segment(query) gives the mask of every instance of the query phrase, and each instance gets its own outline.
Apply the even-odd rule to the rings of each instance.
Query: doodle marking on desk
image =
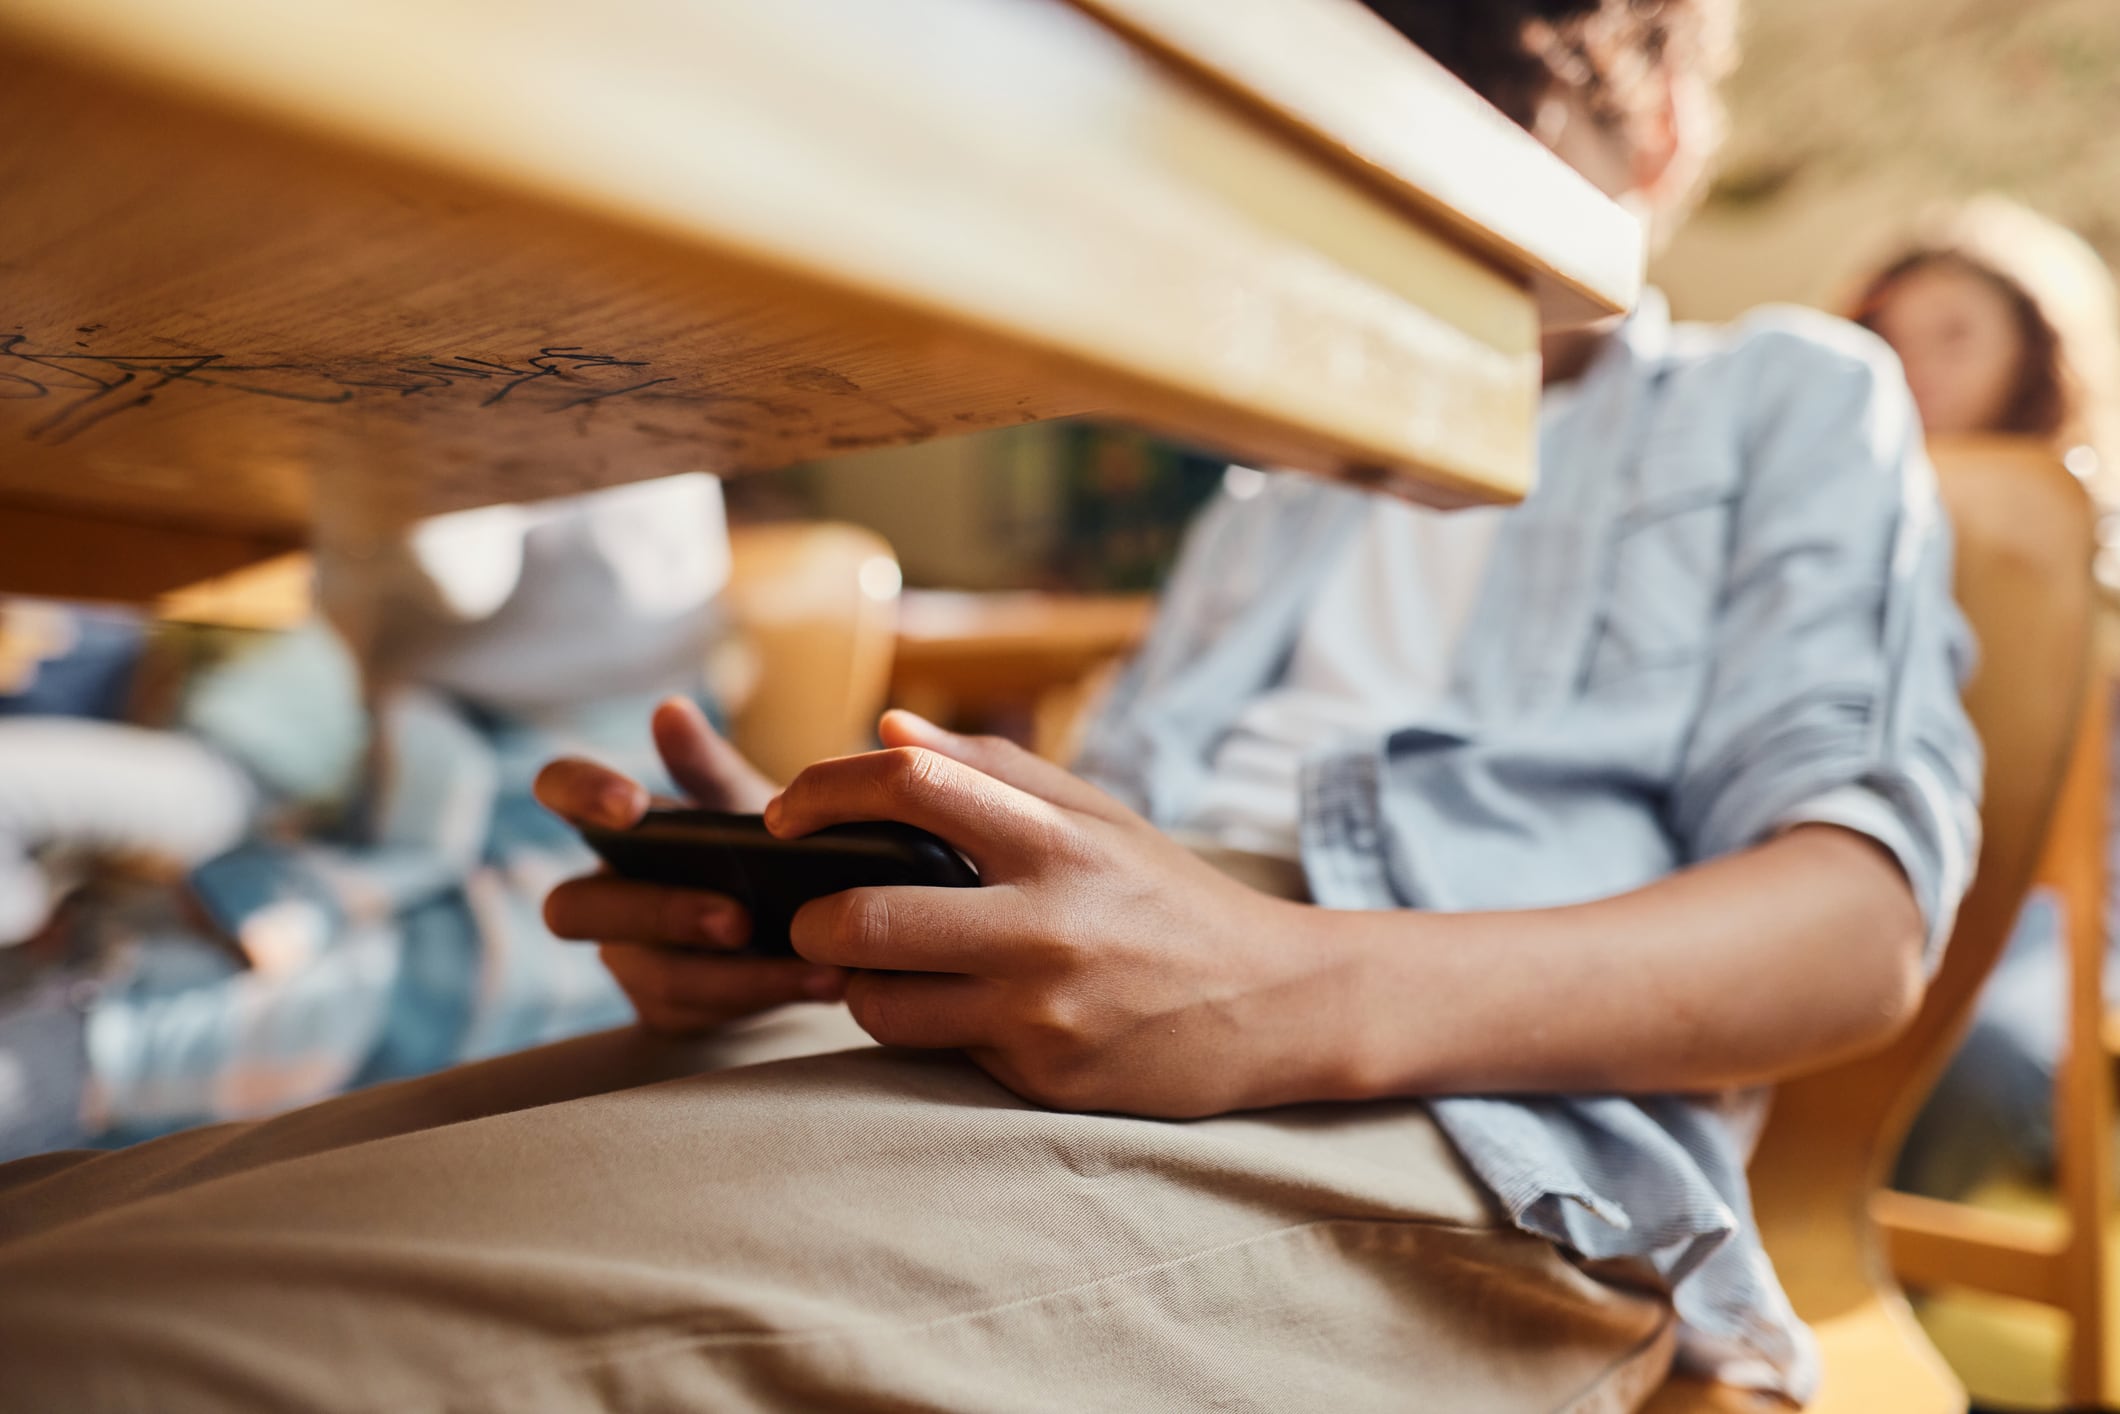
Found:
[[[367,392],[395,393],[401,398],[427,397],[464,384],[488,385],[474,405],[482,410],[500,407],[525,389],[551,387],[553,395],[539,400],[535,410],[558,414],[674,383],[674,376],[640,378],[633,371],[650,368],[649,362],[585,351],[581,346],[544,346],[531,358],[509,363],[460,354],[403,366],[366,369],[284,362],[235,363],[222,353],[124,354],[45,351],[32,345],[24,333],[0,334],[0,401],[53,400],[52,410],[29,424],[24,436],[45,445],[61,445],[111,418],[152,405],[161,393],[183,384],[216,388],[250,397],[315,406],[340,406]],[[613,387],[604,376],[618,370]]]

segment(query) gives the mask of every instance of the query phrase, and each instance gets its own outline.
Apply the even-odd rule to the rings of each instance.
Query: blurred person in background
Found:
[[[86,1088],[59,1084],[57,1019],[0,1033],[0,1058],[39,1082],[12,1119],[0,1114],[0,1154],[56,1146],[73,1116],[99,1144],[122,1143],[209,1121],[263,1115],[340,1091],[613,1025],[627,1016],[623,997],[591,953],[555,942],[541,920],[542,895],[589,858],[573,833],[532,801],[531,778],[555,751],[583,751],[630,770],[657,772],[646,711],[671,692],[700,697],[729,559],[717,480],[696,476],[644,483],[533,506],[501,506],[437,518],[384,545],[319,552],[321,618],[245,645],[186,684],[173,732],[44,717],[0,719],[0,837],[16,870],[0,891],[42,956],[68,960],[66,1005],[85,1006]],[[161,861],[156,870],[114,868],[118,856]],[[133,888],[94,887],[123,871]]]
[[[239,841],[254,801],[246,784],[201,741],[128,723],[148,634],[134,614],[40,600],[0,599],[0,1157],[80,1143],[87,1067],[83,1016],[94,995],[92,947],[76,924],[93,912],[113,916],[141,898],[165,893],[190,868]]]
[[[2043,442],[2086,484],[2105,510],[2099,570],[2108,601],[2100,623],[2100,672],[2111,672],[2120,564],[2112,549],[2114,491],[2120,488],[2120,304],[2111,273],[2082,238],[2021,205],[1992,194],[1930,212],[1858,285],[1849,312],[1891,344],[1902,360],[1928,436],[1937,440],[2000,435]],[[2053,1099],[2061,1056],[2069,970],[2060,900],[2042,888],[2033,894],[1979,1001],[1969,1033],[1911,1131],[1894,1179],[1899,1188],[1932,1196],[1963,1199],[1996,1177],[2046,1180],[2054,1161]]]
[[[1848,309],[1853,319],[1882,336],[1899,355],[1928,436],[1938,438],[1990,435],[2031,438],[2049,444],[2077,476],[2100,486],[2113,474],[2120,392],[2120,318],[2112,275],[2089,245],[2074,233],[2016,202],[1989,194],[1928,213],[1893,254],[1862,279]]]

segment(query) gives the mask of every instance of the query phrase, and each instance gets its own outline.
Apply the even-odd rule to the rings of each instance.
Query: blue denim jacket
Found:
[[[1858,329],[1805,310],[1766,310],[1728,328],[1674,327],[1653,295],[1597,356],[1572,407],[1542,428],[1540,487],[1506,517],[1441,704],[1357,749],[1323,749],[1303,764],[1301,858],[1314,900],[1333,908],[1507,909],[1569,904],[1636,889],[1692,863],[1759,843],[1827,797],[1859,807],[1831,817],[1876,837],[1901,863],[1927,918],[1932,965],[1967,883],[1977,845],[1981,752],[1958,699],[1971,642],[1950,594],[1949,543],[1905,382],[1888,349]],[[1816,1382],[1815,1352],[1777,1284],[1751,1221],[1743,1171],[1762,1096],[1449,1097],[1431,1102],[1435,1118],[1517,1223],[1595,1261],[1631,1264],[1673,1290],[1689,1365],[1803,1397]],[[1279,681],[1310,597],[1364,515],[1362,492],[1287,474],[1248,496],[1225,495],[1202,515],[1166,593],[1158,625],[1089,735],[1081,769],[1166,827],[1182,821],[1244,705]]]

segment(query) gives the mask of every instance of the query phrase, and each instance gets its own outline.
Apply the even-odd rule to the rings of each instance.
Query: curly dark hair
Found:
[[[2023,343],[2020,364],[2008,400],[1990,431],[2062,440],[2080,417],[2079,400],[2060,334],[2024,286],[1996,267],[1950,248],[1912,251],[1878,273],[1863,294],[1854,313],[1855,321],[1875,332],[1885,304],[1903,279],[1921,270],[1941,266],[1958,269],[1990,285],[2007,303]]]
[[[1734,61],[1736,0],[1364,0],[1370,9],[1520,125],[1532,128],[1541,102],[1558,86],[1574,90],[1600,122],[1622,129],[1642,110],[1644,78],[1669,63],[1699,70],[1711,85],[1722,78]]]

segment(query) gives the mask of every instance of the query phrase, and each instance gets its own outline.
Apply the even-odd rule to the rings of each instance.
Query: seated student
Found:
[[[1861,281],[1850,309],[1857,320],[1886,338],[1903,361],[1924,426],[1933,437],[2004,435],[2042,440],[2108,501],[2116,484],[2116,399],[2120,399],[2120,305],[2111,275],[2086,242],[2013,201],[1989,196],[1925,214],[1911,234]],[[2053,1091],[2062,1051],[2067,973],[2059,899],[2035,892],[1978,1004],[1971,1029],[1909,1135],[1896,1175],[1898,1186],[1933,1196],[1962,1199],[1994,1176],[2046,1177],[2053,1164]],[[2114,552],[2108,549],[2100,573],[2110,581]]]
[[[1862,280],[1849,304],[1850,316],[1885,339],[1900,357],[1926,433],[1938,437],[1990,435],[2027,437],[2046,442],[2082,477],[2114,473],[2101,459],[2115,454],[2120,392],[2120,301],[2106,265],[2081,237],[2014,201],[1989,195],[1925,212],[1910,234]]]
[[[1771,1081],[1875,1046],[1912,1014],[1973,859],[1979,753],[1956,696],[1965,635],[1948,593],[1948,545],[1899,368],[1875,338],[1820,315],[1769,312],[1726,330],[1672,328],[1654,298],[1620,328],[1553,341],[1539,490],[1518,510],[1444,517],[1299,476],[1237,477],[1194,534],[1153,638],[1097,729],[1083,779],[1006,746],[888,715],[884,751],[815,765],[778,793],[680,703],[654,719],[670,774],[700,801],[758,809],[783,836],[879,816],[935,829],[974,860],[984,888],[851,892],[803,913],[794,962],[718,956],[748,925],[730,901],[594,876],[557,889],[547,909],[558,932],[598,940],[646,1025],[103,1158],[57,1157],[0,1171],[0,1391],[27,1406],[214,1406],[1627,1409],[1646,1397],[1673,1358],[1800,1400],[1815,1364],[1749,1223],[1743,1163]],[[1714,86],[1731,18],[1720,0],[1371,0],[1372,6],[1598,183],[1667,226],[1715,140]],[[572,818],[623,825],[648,793],[610,771],[573,761],[549,768],[540,795]],[[1218,873],[1164,831],[1206,831],[1297,902]]]
[[[146,637],[136,615],[38,600],[0,599],[0,1161],[80,1143],[86,1138],[81,1106],[89,1072],[83,1025],[93,949],[72,925],[92,891],[106,908],[129,891],[152,892],[241,838],[252,800],[240,777],[202,743],[124,723]]]
[[[0,720],[0,904],[25,896],[34,915],[67,887],[7,888],[11,840],[33,884],[86,852],[153,842],[185,887],[76,896],[51,930],[95,975],[85,1022],[86,1083],[17,1117],[0,1104],[0,1157],[27,1151],[61,1127],[40,1115],[54,1104],[82,1117],[95,1144],[114,1145],[213,1120],[259,1117],[336,1093],[617,1025],[629,1015],[623,995],[595,958],[550,937],[540,907],[550,885],[593,861],[577,836],[533,801],[532,779],[555,751],[588,752],[637,772],[656,768],[645,719],[664,694],[698,690],[717,628],[728,554],[718,481],[692,475],[429,520],[374,551],[320,560],[325,615],[204,670],[189,685],[173,732],[97,723]],[[0,1063],[35,1057],[0,1024]],[[333,622],[360,634],[358,662]]]

